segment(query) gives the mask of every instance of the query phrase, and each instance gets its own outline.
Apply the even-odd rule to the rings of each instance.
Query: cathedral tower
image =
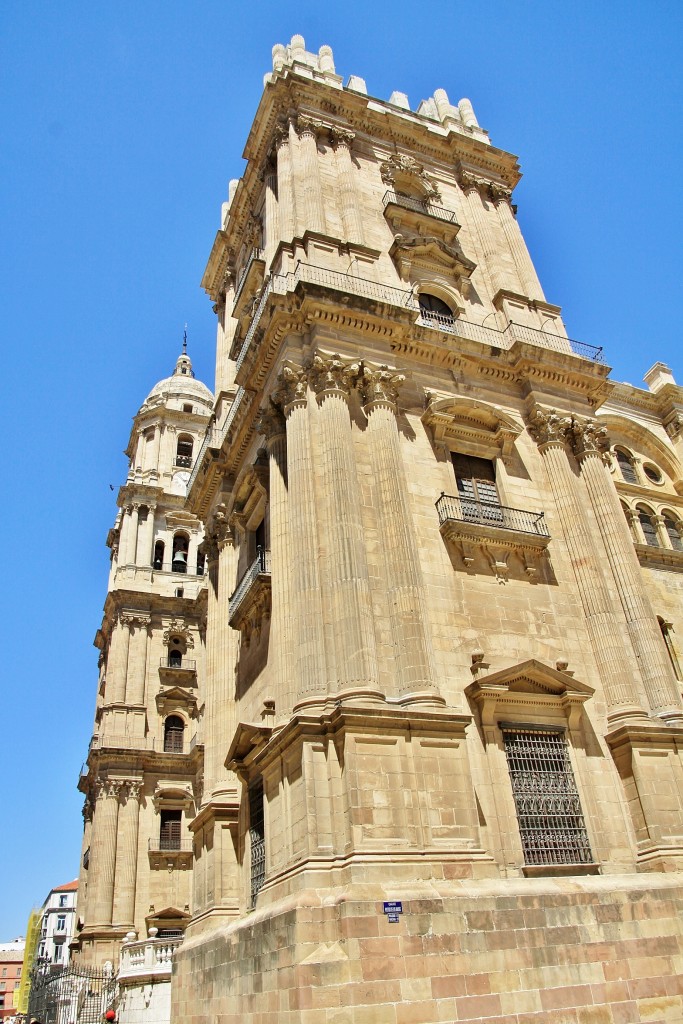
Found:
[[[144,936],[151,926],[163,933],[180,933],[190,915],[191,835],[187,826],[199,806],[202,769],[200,711],[202,704],[206,594],[202,523],[185,508],[185,493],[193,460],[204,437],[213,406],[213,394],[195,378],[185,344],[172,376],[156,384],[136,415],[126,451],[130,461],[127,479],[118,496],[119,513],[107,541],[111,551],[111,570],[103,620],[94,642],[100,651],[100,674],[94,731],[79,787],[85,794],[85,825],[76,946],[83,961],[117,960],[120,940],[133,929]]]

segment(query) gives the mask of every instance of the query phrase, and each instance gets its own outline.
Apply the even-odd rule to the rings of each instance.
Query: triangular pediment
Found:
[[[587,698],[593,695],[594,689],[586,684],[580,682],[568,674],[534,659],[524,662],[485,676],[479,677],[471,687],[504,689],[511,693],[529,693],[548,694],[556,696],[573,695]]]
[[[407,259],[412,263],[417,263],[428,268],[440,270],[446,269],[457,274],[462,277],[468,278],[476,267],[474,263],[465,257],[456,242],[447,242],[435,236],[397,234],[391,247],[390,254],[394,260],[403,260]]]
[[[149,919],[153,919],[160,922],[180,919],[188,921],[191,915],[186,912],[173,907],[168,907],[160,911],[150,915]]]
[[[192,692],[184,688],[177,686],[174,686],[161,690],[157,696],[157,702],[160,700],[175,700],[188,703],[196,704],[196,698]]]

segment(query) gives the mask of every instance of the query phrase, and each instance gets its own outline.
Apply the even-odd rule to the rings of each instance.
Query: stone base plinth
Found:
[[[193,940],[187,936],[174,961],[171,1021],[205,1024],[425,1024],[495,1020],[496,1024],[627,1024],[632,1021],[683,1022],[683,875],[622,876],[459,881],[386,890],[373,885],[303,892]],[[384,912],[383,901],[402,901],[402,912],[393,923]]]

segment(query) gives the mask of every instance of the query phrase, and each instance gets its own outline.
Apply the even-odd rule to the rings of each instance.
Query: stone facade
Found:
[[[206,609],[201,738],[186,818],[192,837],[192,887],[183,943],[175,955],[171,1018],[179,1022],[361,1024],[484,1020],[592,1024],[683,1020],[680,978],[683,973],[683,714],[681,656],[683,391],[661,363],[647,373],[647,391],[612,381],[601,350],[568,339],[559,308],[545,299],[516,220],[511,194],[521,175],[515,157],[492,146],[467,100],[452,104],[442,89],[412,112],[402,92],[383,103],[368,96],[362,78],[340,79],[329,46],[312,55],[298,36],[276,48],[245,151],[246,173],[231,187],[203,280],[218,317],[214,415],[188,481],[183,513],[201,526],[208,570],[196,602]],[[115,797],[99,760],[103,831],[113,836]],[[112,878],[111,855],[99,857]]]

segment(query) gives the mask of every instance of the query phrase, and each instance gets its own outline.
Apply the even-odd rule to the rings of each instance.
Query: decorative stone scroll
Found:
[[[384,183],[398,190],[412,186],[418,191],[423,199],[441,202],[441,195],[436,182],[425,170],[423,165],[411,156],[403,154],[393,154],[389,159],[381,164],[380,169],[381,176]]]
[[[190,649],[194,648],[194,639],[187,625],[184,620],[178,620],[174,618],[163,632],[163,642],[165,646],[169,647],[173,639],[180,639],[184,642],[186,649]]]

